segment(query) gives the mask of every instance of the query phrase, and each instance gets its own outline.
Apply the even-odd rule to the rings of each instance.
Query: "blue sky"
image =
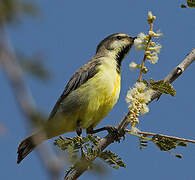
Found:
[[[52,72],[52,80],[48,83],[43,83],[31,77],[25,78],[27,84],[37,105],[37,107],[47,114],[51,111],[57,99],[62,92],[68,80],[74,72],[94,55],[97,44],[108,35],[117,32],[123,32],[135,36],[140,32],[147,32],[148,28],[146,21],[148,11],[151,10],[157,17],[155,24],[155,30],[160,29],[165,36],[159,40],[163,47],[158,64],[151,66],[149,63],[148,67],[152,67],[147,77],[157,80],[164,78],[172,69],[182,61],[195,45],[195,25],[194,21],[195,15],[194,9],[181,9],[180,6],[185,0],[175,1],[160,1],[150,0],[146,1],[114,0],[102,0],[94,1],[88,0],[78,1],[74,0],[68,1],[54,1],[34,0],[40,8],[42,14],[40,18],[24,18],[20,25],[15,27],[8,27],[9,36],[14,48],[21,50],[30,55],[36,52],[40,52],[44,54],[46,67]],[[104,179],[109,180],[128,179],[136,179],[165,180],[163,179],[191,180],[195,179],[194,165],[195,159],[195,145],[189,144],[189,148],[181,148],[176,151],[183,154],[183,159],[179,159],[172,157],[168,152],[161,152],[152,144],[142,151],[137,148],[139,143],[137,138],[129,136],[119,144],[112,144],[108,149],[118,153],[127,164],[127,168],[116,170],[109,168],[109,173],[104,176],[97,176],[86,172],[80,179]],[[0,179],[25,179],[32,180],[37,179],[46,180],[48,177],[37,156],[36,152],[31,153],[19,166],[16,163],[16,154],[18,143],[29,134],[27,130],[26,121],[22,114],[20,113],[11,88],[4,73],[0,70],[0,81],[1,87],[0,100],[1,98],[0,112],[1,116],[0,123],[3,124],[6,130],[4,134],[0,136],[1,145],[0,156],[1,161],[0,166],[1,168]],[[166,96],[163,95],[158,102],[153,102],[150,106],[150,113],[144,116],[141,120],[139,127],[142,130],[195,139],[194,103],[195,95],[194,73],[193,69],[195,66],[193,63],[177,81],[173,83],[177,93],[176,97]],[[124,116],[128,109],[125,99],[127,91],[134,83],[138,77],[138,73],[129,71],[128,65],[132,60],[139,63],[144,54],[137,52],[133,49],[122,65],[122,84],[121,93],[119,101],[110,114],[100,123],[98,127],[106,125],[115,125]],[[98,134],[102,136],[105,134]]]

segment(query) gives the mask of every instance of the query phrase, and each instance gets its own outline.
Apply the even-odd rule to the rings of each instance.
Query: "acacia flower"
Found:
[[[147,39],[147,35],[146,35],[143,33],[139,33],[137,37],[134,41],[135,50],[138,51],[138,50],[142,50],[143,48],[144,41]]]
[[[157,53],[152,53],[152,54],[145,57],[153,64],[157,63],[159,58],[158,57]]]
[[[145,90],[146,86],[143,82],[137,82],[136,81],[135,86],[138,90],[139,92],[143,92]]]
[[[129,65],[131,71],[135,70],[137,68],[137,64],[136,63],[132,61]]]
[[[139,118],[138,118],[141,113],[142,115],[148,112],[149,112],[148,102],[152,99],[151,98],[153,90],[150,89],[146,87],[146,85],[142,82],[137,82],[133,85],[135,86],[129,90],[126,97],[126,102],[129,103],[130,103],[129,108],[130,114],[129,119],[133,128],[138,122],[139,124]]]
[[[151,51],[154,51],[159,54],[162,47],[162,45],[158,43],[159,44],[156,44],[152,47],[148,48],[150,52]]]
[[[156,33],[152,31],[149,31],[149,35],[153,37],[160,37],[164,35],[161,33]]]
[[[149,112],[149,107],[145,104],[143,104],[141,109],[140,113],[143,115]]]

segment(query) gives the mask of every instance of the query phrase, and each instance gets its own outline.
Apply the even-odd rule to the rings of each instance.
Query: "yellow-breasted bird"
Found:
[[[95,56],[77,71],[72,77],[66,86],[64,91],[58,100],[51,113],[48,120],[42,128],[37,132],[23,140],[19,145],[18,150],[18,158],[17,163],[19,163],[39,144],[46,140],[65,133],[68,132],[76,131],[78,135],[81,135],[82,129],[86,129],[87,133],[94,133],[103,130],[107,130],[106,127],[95,130],[94,129],[97,125],[111,110],[118,100],[120,92],[121,70],[121,62],[128,53],[132,46],[135,38],[133,38],[126,34],[120,33],[116,33],[105,38],[97,47]]]

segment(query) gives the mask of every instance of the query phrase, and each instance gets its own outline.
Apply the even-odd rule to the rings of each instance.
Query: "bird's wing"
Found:
[[[86,64],[79,69],[71,78],[66,86],[64,91],[56,103],[53,109],[50,114],[49,119],[49,120],[53,118],[55,115],[61,103],[70,93],[78,88],[83,84],[89,80],[91,78],[97,73],[97,67],[100,63],[100,62],[99,58],[93,58]]]

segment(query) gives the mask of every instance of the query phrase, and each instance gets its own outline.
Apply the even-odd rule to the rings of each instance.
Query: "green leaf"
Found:
[[[121,168],[118,166],[112,166],[112,168],[117,169]]]
[[[187,0],[187,2],[188,6],[192,8],[193,7],[195,7],[195,0]]]
[[[72,165],[69,169],[65,170],[66,173],[64,178],[65,178],[76,168]]]
[[[147,88],[149,86],[149,82],[145,79],[142,80],[142,81],[146,86]]]
[[[79,144],[77,140],[76,142],[74,138],[68,138],[68,136],[65,140],[61,135],[58,140],[57,138],[54,142],[54,145],[58,146],[60,149],[64,151],[69,149],[71,147],[69,147],[70,145],[73,149],[74,150],[81,148],[79,147],[81,146],[77,144]]]
[[[55,140],[54,145],[58,146],[61,150],[67,151],[70,157],[71,166],[69,170],[66,172],[69,173],[73,170],[71,169],[80,168],[87,168],[91,167],[92,163],[93,162],[89,159],[85,158],[88,157],[98,157],[104,161],[107,164],[113,168],[118,169],[121,167],[126,167],[126,165],[121,159],[118,155],[110,151],[107,151],[101,152],[101,149],[98,148],[94,150],[93,146],[99,144],[100,137],[91,135],[86,136],[88,137],[79,138],[78,136],[71,138],[68,137],[64,139],[62,136]],[[82,149],[80,154],[78,149]],[[85,148],[86,152],[84,150]]]
[[[176,145],[179,146],[187,147],[187,143],[185,142],[180,142]]]
[[[164,82],[164,80],[155,81],[152,79],[150,79],[150,85],[152,89],[158,91],[163,94],[171,94],[169,95],[174,96],[176,95],[176,91],[170,83],[166,82]]]
[[[182,3],[181,8],[187,8],[187,6],[183,4]]]
[[[156,135],[152,137],[152,142],[153,140],[154,144],[156,144],[158,148],[162,151],[168,151],[172,149],[176,149],[177,145],[177,141],[172,139],[163,137],[158,135]]]
[[[174,156],[181,159],[182,158],[182,154],[177,154]]]
[[[88,135],[88,138],[91,143],[95,145],[96,145],[100,142],[98,140],[99,138],[99,137],[91,135]]]
[[[121,167],[124,167],[125,169],[126,165],[123,161],[122,161],[120,157],[118,157],[118,155],[110,151],[103,151],[105,152],[100,152],[98,157],[108,164],[109,166],[113,168],[118,169]]]

